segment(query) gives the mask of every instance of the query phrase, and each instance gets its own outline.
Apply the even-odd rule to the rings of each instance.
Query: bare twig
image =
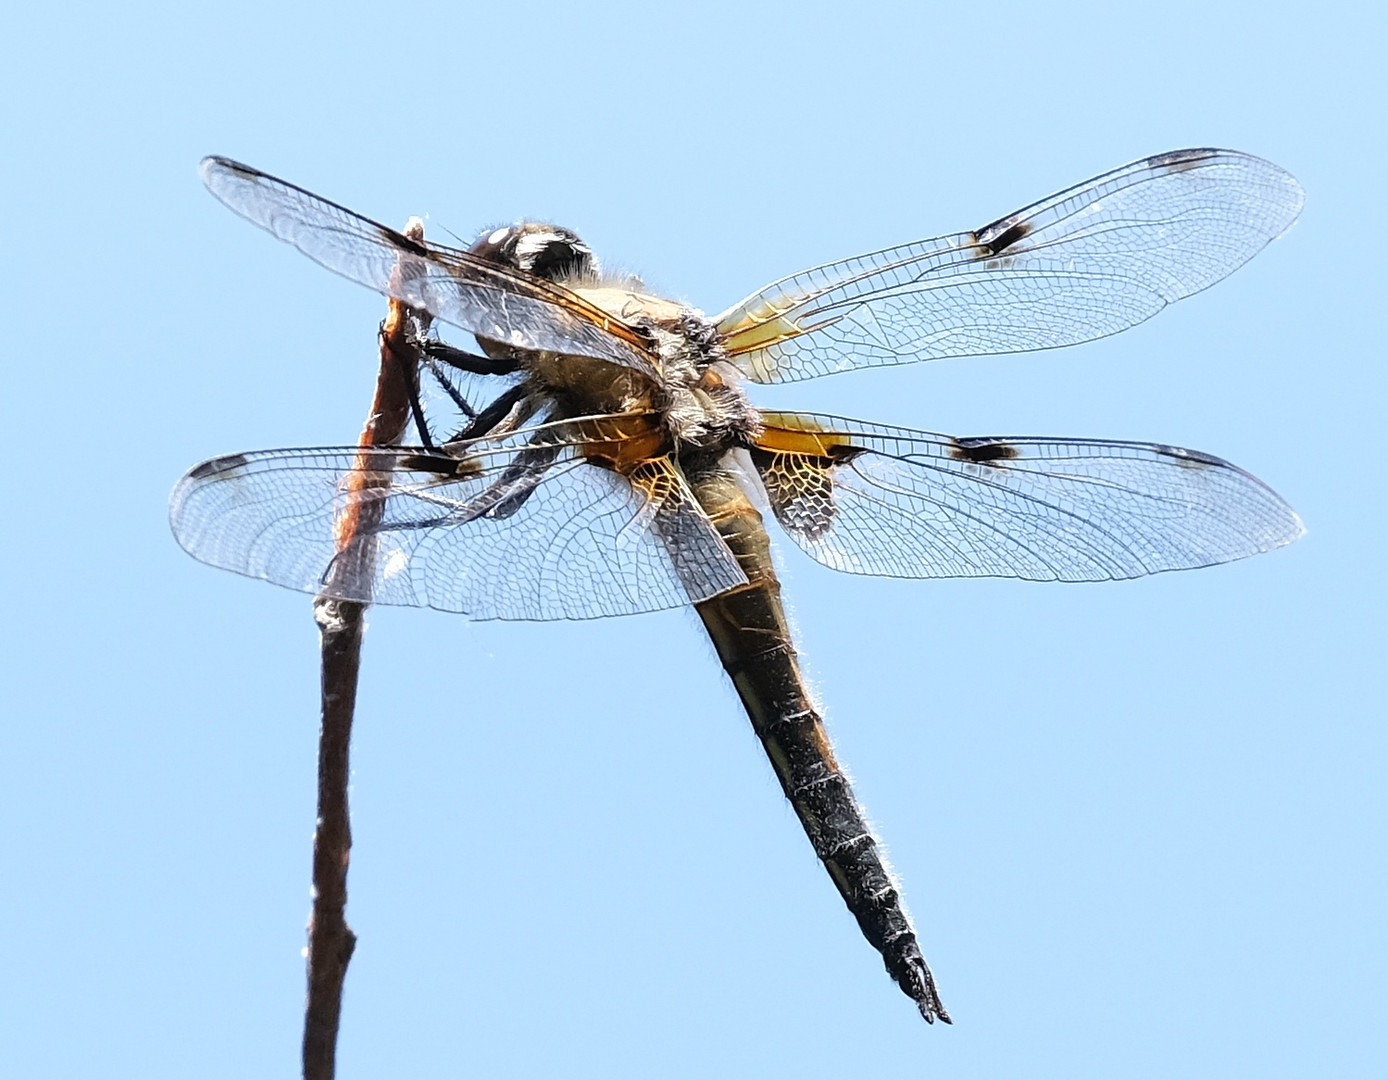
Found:
[[[351,838],[348,795],[350,740],[360,663],[365,603],[331,598],[331,583],[314,601],[314,615],[320,629],[322,666],[317,816],[313,860],[313,906],[308,935],[308,983],[303,1044],[304,1080],[333,1080],[341,1007],[342,987],[357,939],[345,919]],[[427,320],[393,299],[380,333],[380,361],[375,396],[358,445],[364,448],[398,443],[411,417],[410,402],[420,360],[415,343]],[[337,523],[339,557],[333,572],[362,575],[358,580],[371,581],[375,550],[372,536],[384,506],[379,496],[368,497],[373,490],[389,486],[390,475],[371,470],[365,454],[361,456],[344,492],[344,511]],[[423,239],[423,224],[414,218],[404,231],[413,239]]]

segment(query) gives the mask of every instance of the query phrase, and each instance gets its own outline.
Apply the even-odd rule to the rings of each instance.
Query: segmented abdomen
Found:
[[[696,605],[785,792],[820,858],[869,942],[881,953],[888,970],[903,991],[914,1000],[925,1019],[949,1022],[893,879],[846,777],[837,764],[826,730],[804,686],[770,555],[769,542],[760,515],[726,469],[716,467],[688,475],[694,493],[739,561],[750,583]]]

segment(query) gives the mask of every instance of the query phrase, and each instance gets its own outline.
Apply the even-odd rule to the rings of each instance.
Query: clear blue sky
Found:
[[[777,276],[829,259],[980,223],[1141,155],[1197,144],[1238,147],[1288,167],[1309,193],[1302,221],[1233,278],[1119,337],[1059,353],[938,363],[831,378],[757,399],[959,434],[1065,434],[1159,440],[1219,453],[1268,480],[1304,515],[1310,533],[1290,549],[1222,568],[1106,586],[885,582],[833,574],[780,544],[804,653],[844,756],[896,864],[956,1026],[927,1028],[883,971],[815,861],[691,612],[570,625],[479,625],[427,611],[373,611],[358,715],[350,919],[362,939],[348,978],[340,1077],[1359,1078],[1388,1076],[1385,825],[1384,188],[1384,17],[1377,5],[1268,3],[835,5],[411,5],[395,20],[376,6],[244,3],[232,6],[25,4],[7,13],[0,104],[6,443],[4,620],[0,624],[0,1074],[14,1078],[294,1076],[298,1063],[316,734],[316,640],[307,598],[197,565],[168,536],[166,496],[183,469],[216,452],[354,440],[373,381],[380,299],[317,268],[217,206],[196,179],[202,154],[231,154],[389,222],[424,213],[435,236],[535,215],[571,225],[605,258],[712,312]]]

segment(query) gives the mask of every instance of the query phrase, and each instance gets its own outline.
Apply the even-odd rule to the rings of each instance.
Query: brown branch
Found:
[[[317,816],[313,856],[313,908],[308,930],[306,1011],[302,1052],[304,1080],[333,1080],[343,983],[357,941],[345,918],[351,838],[348,795],[350,739],[360,664],[365,602],[331,598],[334,578],[346,573],[359,582],[372,580],[375,552],[373,536],[384,506],[379,491],[389,485],[389,475],[371,469],[366,455],[360,455],[344,491],[344,510],[337,523],[338,557],[324,593],[314,599],[314,616],[320,630],[322,670]],[[393,299],[380,333],[380,362],[374,399],[358,445],[363,448],[399,443],[410,418],[410,394],[417,378],[419,355],[413,342],[428,324],[426,319]],[[413,218],[404,231],[413,239],[423,239],[423,224]],[[351,595],[364,595],[358,586]]]

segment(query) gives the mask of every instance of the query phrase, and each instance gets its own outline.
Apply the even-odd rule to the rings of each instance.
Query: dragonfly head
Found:
[[[498,228],[482,236],[470,249],[472,254],[552,281],[594,277],[598,270],[597,262],[590,248],[572,231],[558,226],[535,222],[523,222]]]

